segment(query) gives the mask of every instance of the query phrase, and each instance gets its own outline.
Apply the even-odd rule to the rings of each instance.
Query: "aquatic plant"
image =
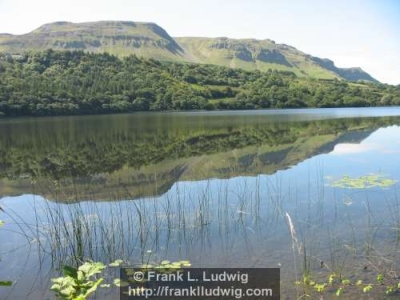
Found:
[[[0,281],[0,286],[11,286],[12,284],[12,282],[10,281]],[[0,228],[4,226],[5,222],[2,220],[0,220]],[[2,211],[1,207],[0,208]]]
[[[86,300],[90,296],[96,292],[98,288],[109,288],[113,285],[117,287],[123,287],[129,284],[123,281],[119,278],[110,279],[112,283],[103,283],[106,278],[104,271],[107,267],[120,267],[124,262],[120,258],[107,265],[100,262],[95,262],[89,261],[76,268],[69,266],[63,266],[63,276],[50,280],[54,283],[50,289],[56,293],[57,300]],[[143,264],[138,268],[144,271],[152,269],[156,269],[160,272],[169,272],[169,270],[176,270],[185,267],[190,267],[191,265],[190,261],[185,260],[176,262],[172,262],[165,260],[158,264],[153,265],[149,264]],[[127,269],[127,274],[135,270],[133,269]]]
[[[376,283],[365,283],[361,280],[358,279],[354,280],[350,280],[346,278],[343,278],[335,273],[331,273],[325,282],[317,282],[313,280],[307,275],[303,275],[303,281],[296,281],[295,285],[303,287],[304,292],[303,296],[310,296],[315,292],[321,295],[320,299],[323,299],[322,293],[327,292],[334,292],[336,296],[340,297],[346,290],[350,290],[354,288],[358,290],[363,293],[369,293],[376,287],[383,287],[386,295],[393,294],[400,291],[400,283],[397,278],[386,277],[382,274],[378,274],[376,278]]]
[[[89,296],[95,292],[104,279],[104,278],[99,276],[106,267],[105,265],[99,262],[86,262],[77,269],[66,265],[63,269],[64,276],[62,277],[52,279],[53,284],[51,290],[56,291],[57,299],[68,300],[86,300]]]
[[[331,182],[329,186],[337,188],[358,189],[379,188],[384,188],[392,186],[397,183],[397,180],[392,179],[385,176],[381,174],[369,174],[364,176],[356,177],[351,177],[347,175],[344,176]]]

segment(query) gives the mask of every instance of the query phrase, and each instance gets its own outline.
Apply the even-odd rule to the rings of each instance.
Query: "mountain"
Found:
[[[98,53],[107,52],[120,56],[124,56],[132,54],[147,58],[155,58],[161,60],[175,60],[184,61],[184,51],[168,33],[161,27],[153,23],[145,23],[122,21],[102,21],[98,22],[81,23],[61,22],[46,24],[27,34],[21,35],[0,34],[0,51],[18,53],[30,50],[38,51],[51,48],[54,50],[81,50]]]
[[[318,58],[304,53],[291,46],[283,44],[278,44],[271,40],[241,39],[232,39],[224,37],[216,38],[187,37],[173,38],[161,27],[153,23],[144,23],[125,21],[101,21],[84,23],[58,22],[44,25],[27,34],[20,35],[0,34],[0,51],[11,53],[20,53],[31,50],[35,51],[48,49],[59,50],[81,50],[98,53],[106,52],[120,56],[127,56],[133,54],[145,58],[166,61],[172,61],[211,64],[234,68],[265,71],[269,69],[292,72],[301,77],[309,77],[323,79],[329,79],[340,78],[352,81],[362,80],[376,82],[378,81],[359,68],[344,69],[336,67],[331,60]]]

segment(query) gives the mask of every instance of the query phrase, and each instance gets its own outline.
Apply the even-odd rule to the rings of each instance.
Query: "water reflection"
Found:
[[[63,201],[113,199],[122,191],[132,199],[165,194],[177,181],[202,180],[213,178],[231,178],[239,176],[252,176],[260,174],[271,174],[288,168],[316,155],[332,152],[336,154],[369,149],[372,145],[361,145],[355,146],[379,128],[400,124],[399,117],[365,118],[345,118],[310,121],[308,115],[304,115],[305,121],[299,121],[299,115],[288,114],[285,121],[254,116],[255,120],[246,115],[224,118],[201,115],[197,118],[187,118],[170,115],[111,116],[61,119],[2,123],[0,128],[4,133],[0,137],[0,196],[24,194],[28,193],[39,194],[49,199]]]
[[[283,295],[292,300],[299,291],[293,283],[306,272],[320,278],[326,278],[333,272],[366,282],[374,280],[378,272],[398,269],[400,258],[399,254],[400,208],[398,184],[390,187],[365,189],[343,189],[330,186],[328,178],[339,178],[345,174],[354,177],[372,173],[383,174],[395,180],[400,179],[398,154],[400,135],[399,117],[337,119],[300,121],[298,114],[295,121],[280,122],[236,116],[232,120],[186,118],[164,122],[146,121],[150,129],[132,122],[131,117],[122,117],[121,123],[110,116],[78,121],[67,118],[58,125],[39,124],[40,130],[33,129],[32,120],[8,127],[10,135],[0,137],[2,176],[0,188],[3,197],[0,202],[5,211],[0,213],[0,219],[7,223],[0,231],[0,279],[16,281],[12,289],[0,290],[0,299],[44,299],[53,297],[48,291],[51,276],[59,276],[58,268],[65,263],[71,264],[88,259],[110,262],[117,258],[136,263],[188,259],[194,266],[281,267]],[[291,218],[296,234],[295,248],[287,214]],[[359,299],[359,295],[348,292],[345,299]],[[35,143],[32,133],[38,134],[41,143]],[[132,154],[139,165],[130,165]],[[100,125],[107,119],[108,126]],[[143,150],[131,149],[134,145]]]

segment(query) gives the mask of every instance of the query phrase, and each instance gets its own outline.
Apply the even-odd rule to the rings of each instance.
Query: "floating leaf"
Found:
[[[5,222],[1,220],[0,221],[0,227],[4,226]]]
[[[345,285],[350,285],[351,281],[347,279],[343,279],[345,280],[342,280],[342,284]]]
[[[129,283],[122,281],[120,280],[122,279],[117,278],[115,280],[114,278],[113,284],[118,287],[125,287],[129,285]]]
[[[118,259],[108,265],[111,267],[116,267],[120,266],[123,262],[123,261],[124,260]]]
[[[12,281],[0,281],[0,286],[12,286]]]
[[[145,269],[150,269],[154,267],[150,264],[142,264],[140,267],[140,268]]]
[[[335,274],[332,274],[330,275],[328,280],[329,284],[333,284],[334,280],[336,276]]]
[[[315,284],[315,285],[314,287],[317,292],[321,293],[325,290],[326,284]]]
[[[384,279],[384,276],[382,274],[378,274],[377,277],[377,282],[382,284]]]
[[[395,287],[393,286],[388,286],[386,290],[386,294],[388,295],[395,292]]]
[[[370,284],[368,285],[363,288],[363,292],[366,293],[370,292],[372,289],[372,285]]]
[[[125,268],[125,273],[129,276],[134,275],[136,272],[136,270],[132,268],[127,268],[126,270]]]
[[[397,183],[397,180],[392,180],[394,179],[387,178],[380,174],[370,174],[365,176],[357,177],[353,178],[347,175],[344,176],[339,179],[335,180],[331,182],[330,186],[338,188],[359,189],[375,188],[378,187],[382,188],[389,187]]]

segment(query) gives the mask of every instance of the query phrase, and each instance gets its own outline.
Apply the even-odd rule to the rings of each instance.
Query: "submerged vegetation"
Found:
[[[98,114],[142,111],[210,109],[302,108],[307,107],[348,107],[400,105],[400,87],[374,83],[355,83],[337,80],[322,80],[301,78],[290,72],[269,71],[264,73],[259,71],[247,71],[211,65],[172,63],[141,59],[135,56],[120,58],[107,54],[89,54],[82,51],[70,52],[60,52],[50,50],[42,52],[32,52],[16,58],[4,54],[0,56],[0,116],[32,116]]]

